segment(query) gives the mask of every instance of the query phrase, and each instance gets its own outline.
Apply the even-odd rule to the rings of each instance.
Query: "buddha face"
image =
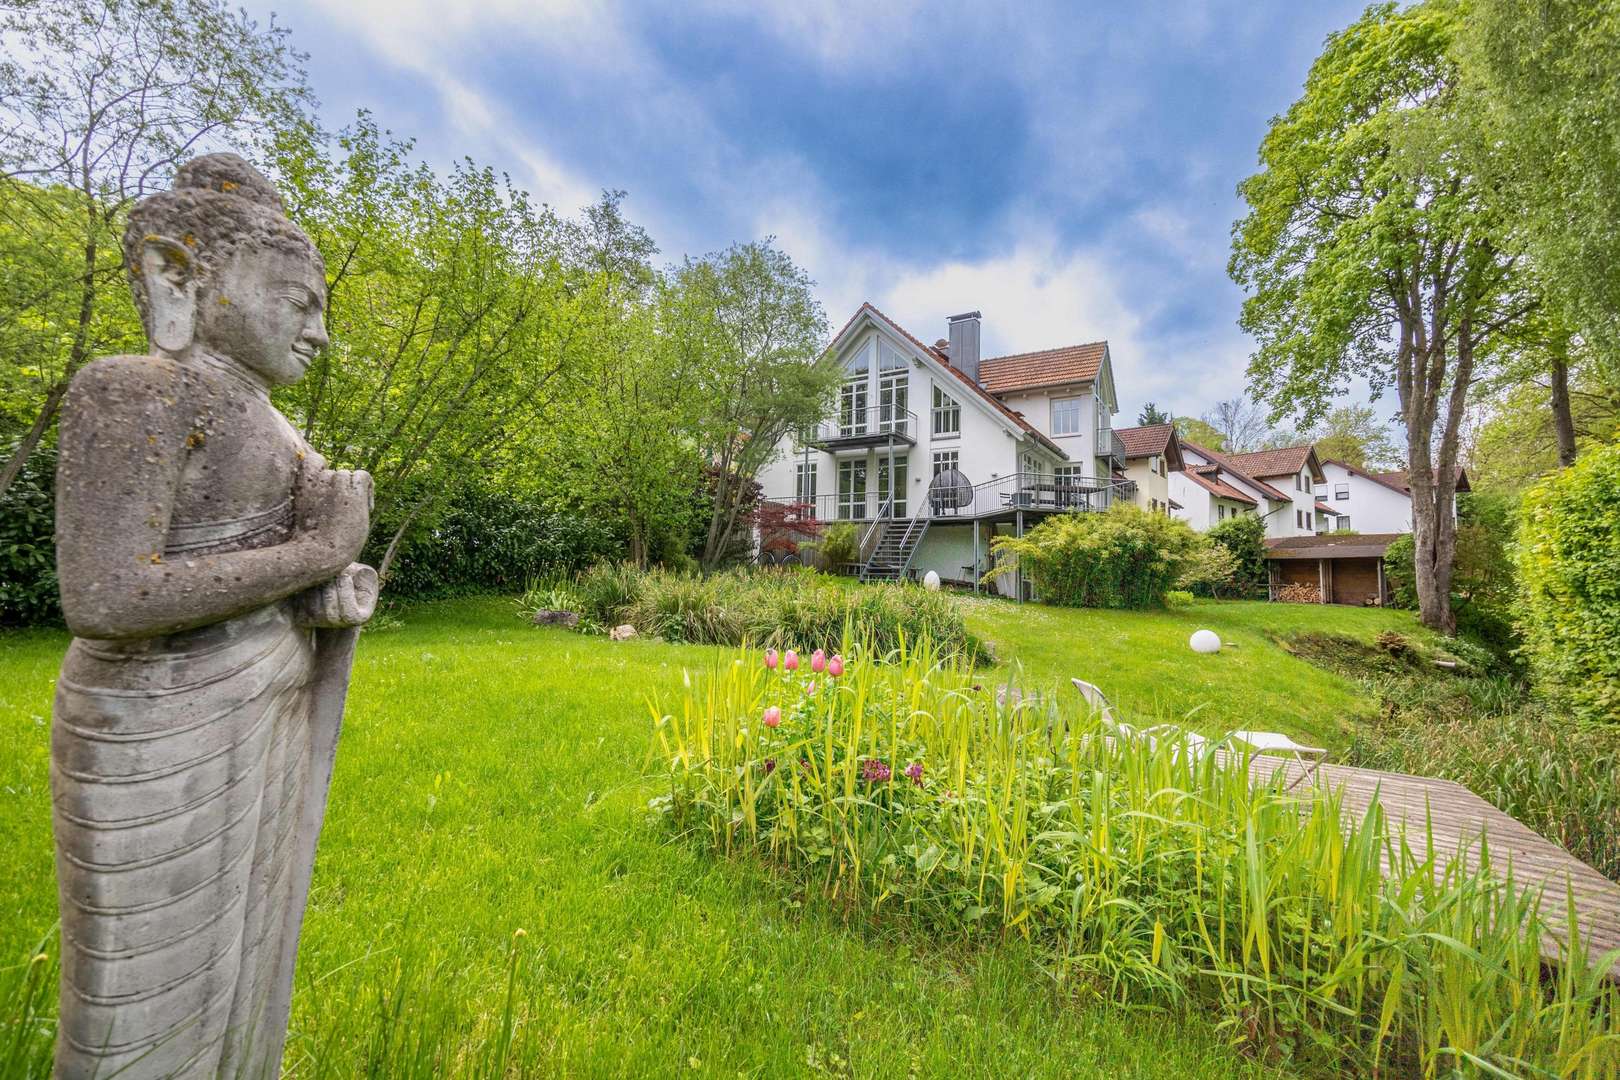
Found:
[[[328,345],[323,318],[326,295],[325,283],[315,261],[306,254],[261,248],[253,250],[239,249],[197,296],[195,342],[203,350],[236,361],[270,386],[290,384],[301,378],[319,351]]]

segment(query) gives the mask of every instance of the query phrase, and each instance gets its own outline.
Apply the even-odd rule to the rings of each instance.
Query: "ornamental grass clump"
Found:
[[[1336,792],[1254,782],[1238,755],[1192,754],[1168,737],[1147,741],[1108,727],[1070,695],[997,690],[923,640],[883,651],[846,637],[820,644],[843,658],[840,678],[767,664],[764,654],[747,648],[689,681],[678,701],[652,705],[656,752],[667,763],[669,791],[653,802],[678,831],[722,852],[754,852],[873,916],[900,918],[950,937],[1019,935],[1042,945],[1060,978],[1120,1001],[1191,1002],[1217,1011],[1235,1039],[1278,1062],[1363,1075],[1536,1074],[1599,1077],[1620,1071],[1620,998],[1576,934],[1565,963],[1546,975],[1539,941],[1548,930],[1533,898],[1492,873],[1490,851],[1477,851],[1478,867],[1391,824],[1376,801],[1360,820],[1344,822]]]

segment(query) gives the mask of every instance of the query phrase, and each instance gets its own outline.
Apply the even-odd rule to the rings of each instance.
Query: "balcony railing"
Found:
[[[926,516],[938,522],[994,516],[1021,510],[1037,512],[1097,512],[1106,510],[1117,501],[1131,502],[1135,491],[1134,483],[1111,478],[1083,477],[1055,478],[1052,474],[1015,473],[976,485],[942,489],[931,486],[925,491],[908,496],[907,511],[901,517]],[[861,522],[882,520],[889,502],[875,489],[856,499],[827,493],[807,500],[791,496],[774,497],[767,501],[792,507],[788,520],[823,523],[843,520]]]
[[[909,445],[916,442],[918,430],[918,417],[911,411],[891,405],[880,405],[859,409],[841,409],[835,417],[822,421],[809,434],[808,444],[824,449],[880,445],[892,441]]]
[[[1096,456],[1109,461],[1123,469],[1126,463],[1125,449],[1122,438],[1111,428],[1098,428],[1096,432]]]

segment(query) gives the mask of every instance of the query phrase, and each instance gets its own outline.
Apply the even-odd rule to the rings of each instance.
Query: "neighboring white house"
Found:
[[[1414,531],[1410,488],[1405,470],[1372,472],[1335,459],[1323,460],[1324,481],[1315,487],[1316,500],[1334,517],[1329,529],[1350,530],[1365,533],[1408,533]],[[1457,490],[1466,493],[1469,489],[1466,473],[1459,468]]]
[[[1322,479],[1321,467],[1310,445],[1232,455],[1219,453],[1183,439],[1181,447],[1186,464],[1182,472],[1171,477],[1170,498],[1182,506],[1175,514],[1200,532],[1237,513],[1254,513],[1263,519],[1268,537],[1308,536],[1320,531],[1313,485]]]
[[[1129,498],[1130,484],[1112,471],[1124,465],[1123,448],[1110,423],[1117,407],[1107,343],[981,360],[979,312],[950,317],[947,338],[928,346],[869,304],[863,305],[828,346],[846,372],[833,417],[784,443],[759,478],[768,501],[812,507],[817,520],[857,522],[862,577],[920,576],[931,569],[947,580],[972,583],[991,569],[990,540],[994,535],[1017,534],[1052,513],[1105,509],[1115,498]],[[1016,595],[1022,584],[1003,578],[1001,591]]]

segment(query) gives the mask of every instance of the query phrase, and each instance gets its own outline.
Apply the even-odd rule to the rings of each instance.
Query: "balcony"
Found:
[[[1095,456],[1108,462],[1111,467],[1124,468],[1126,464],[1126,456],[1124,444],[1119,435],[1112,428],[1098,428],[1096,432],[1095,446],[1096,446]]]
[[[910,411],[892,406],[877,406],[860,409],[841,410],[837,417],[823,421],[809,434],[808,445],[827,452],[890,446],[914,446],[917,440],[918,417]]]
[[[1136,485],[1128,481],[1095,477],[1069,477],[1059,480],[1048,474],[1017,473],[975,485],[966,481],[943,487],[931,484],[926,491],[912,492],[904,517],[926,517],[937,523],[979,520],[1011,520],[1018,512],[1038,517],[1056,513],[1105,511],[1117,501],[1131,502]],[[811,529],[833,521],[865,522],[884,519],[888,504],[875,487],[862,496],[846,497],[825,493],[807,501],[791,495],[765,500],[782,506],[787,524],[805,524]]]

